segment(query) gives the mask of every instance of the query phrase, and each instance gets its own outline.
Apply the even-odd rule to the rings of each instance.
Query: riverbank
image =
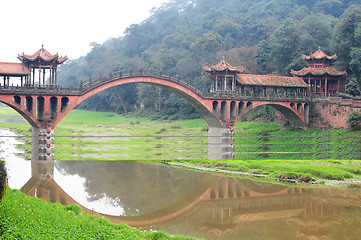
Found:
[[[0,239],[128,239],[170,239],[181,240],[185,239],[190,240],[195,238],[180,236],[171,236],[163,232],[144,232],[132,228],[124,224],[115,224],[104,218],[93,215],[85,214],[78,205],[70,205],[64,206],[59,203],[54,203],[46,202],[42,199],[31,197],[26,195],[18,190],[8,189],[4,199],[0,206]]]
[[[254,162],[250,161],[234,160],[225,161],[215,161],[209,162],[203,161],[181,162],[166,161],[164,163],[172,166],[190,169],[197,171],[210,172],[217,174],[226,175],[243,178],[249,178],[258,181],[263,181],[276,183],[297,184],[312,184],[327,186],[342,186],[361,187],[361,161],[329,161],[325,160],[315,161],[274,161],[270,160],[266,161],[258,161]]]

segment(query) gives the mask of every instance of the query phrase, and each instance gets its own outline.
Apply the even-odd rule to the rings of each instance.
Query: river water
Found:
[[[85,211],[92,214],[100,214],[115,222],[124,222],[143,230],[162,230],[172,234],[179,234],[211,239],[336,239],[361,239],[361,189],[357,187],[341,188],[328,187],[318,188],[300,188],[296,186],[285,186],[228,177],[224,177],[182,169],[173,168],[164,164],[134,161],[103,162],[93,161],[89,162],[79,161],[30,162],[16,156],[16,144],[23,144],[12,137],[1,137],[0,157],[5,159],[9,175],[9,187],[20,189],[30,195],[41,197],[47,200],[67,204],[76,203],[82,206]],[[15,136],[13,132],[6,130],[0,130],[1,136]]]

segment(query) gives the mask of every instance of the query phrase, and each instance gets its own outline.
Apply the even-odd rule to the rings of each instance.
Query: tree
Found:
[[[325,51],[329,50],[328,47],[332,38],[333,24],[335,22],[335,18],[321,14],[313,14],[306,17],[301,21],[300,26],[300,48],[302,52],[309,53],[314,52],[318,46],[322,46],[322,49]]]
[[[351,78],[347,84],[346,87],[346,93],[351,95],[354,96],[359,96],[361,92],[360,91],[360,87],[358,82],[355,78]]]
[[[270,50],[270,56],[276,67],[275,69],[277,74],[284,75],[289,75],[288,68],[287,68],[289,64],[298,52],[298,48],[300,40],[297,30],[297,28],[294,23],[292,19],[287,19],[277,28],[271,36],[269,40]]]
[[[361,118],[361,114],[357,112],[354,111],[352,112],[348,115],[346,123],[351,125],[351,127],[355,129],[359,129],[360,128]]]
[[[333,39],[333,44],[339,57],[338,64],[343,68],[349,70],[361,68],[361,62],[356,59],[360,59],[359,55],[361,47],[361,6],[357,6],[351,5],[345,12],[340,22],[335,27]],[[352,69],[351,68],[350,64],[353,59],[353,64]]]
[[[214,32],[209,32],[205,33],[200,37],[193,43],[191,45],[191,50],[195,53],[199,53],[197,54],[203,55],[211,53],[215,53],[223,47],[222,38],[218,33]]]

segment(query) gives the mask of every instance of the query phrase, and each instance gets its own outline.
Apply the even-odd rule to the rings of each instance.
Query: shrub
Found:
[[[0,161],[0,204],[2,200],[5,194],[5,193],[7,186],[7,174],[5,166],[5,162],[1,160]]]
[[[357,129],[361,128],[360,127],[361,119],[361,114],[357,112],[353,111],[348,115],[346,123],[350,124],[352,128]]]

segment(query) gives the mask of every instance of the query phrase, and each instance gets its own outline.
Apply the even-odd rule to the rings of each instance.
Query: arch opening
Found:
[[[266,103],[256,106],[243,114],[242,114],[238,117],[241,118],[245,116],[247,114],[251,113],[251,111],[263,106],[270,106],[284,115],[289,122],[292,126],[305,127],[306,127],[308,123],[306,120],[302,119],[302,114],[297,114],[295,110],[293,110],[289,104],[286,104],[286,106],[278,104],[269,103]]]
[[[131,77],[126,77],[112,80],[88,90],[81,95],[81,100],[75,104],[74,102],[70,104],[71,108],[65,111],[62,117],[69,111],[77,105],[89,97],[109,88],[125,84],[132,83],[143,83],[159,87],[168,90],[173,93],[180,97],[193,106],[198,113],[202,116],[204,120],[208,123],[209,127],[223,127],[223,122],[218,118],[222,116],[216,115],[216,110],[222,114],[222,104],[216,103],[219,101],[209,102],[210,107],[201,94],[192,88],[182,83],[177,82],[168,79],[149,76],[133,76]],[[225,113],[227,114],[227,109],[224,109]],[[224,119],[228,118],[226,116]]]
[[[50,116],[51,120],[54,120],[57,116],[58,100],[59,99],[55,97],[51,97],[50,100],[50,107],[49,112],[50,110]]]
[[[37,98],[37,118],[39,122],[43,123],[44,121],[44,117],[45,117],[44,113],[45,105],[45,101],[44,97],[40,96],[38,97]]]
[[[306,123],[309,123],[309,105],[310,104],[306,103],[304,105],[304,116]]]
[[[61,100],[61,112],[62,112],[66,109],[69,104],[69,98],[67,97],[62,97]]]
[[[233,100],[230,104],[230,120],[231,122],[235,122],[237,111],[236,106],[236,102],[234,101]]]
[[[13,100],[16,104],[21,105],[21,97],[17,96],[15,96],[14,95]]]
[[[229,179],[228,184],[228,196],[229,198],[233,198],[234,196],[234,181],[231,179]]]
[[[221,104],[221,120],[224,124],[226,122],[227,118],[227,103],[226,101],[222,101]]]
[[[302,105],[303,104],[299,103],[297,105],[297,110],[298,114],[302,115]]]
[[[243,115],[244,109],[244,103],[242,100],[241,102],[239,102],[238,111],[238,115],[239,117],[242,113]]]
[[[290,107],[294,109],[295,109],[295,104],[294,103],[290,103]]]
[[[25,109],[32,114],[33,112],[33,98],[30,96],[26,96],[25,99]]]
[[[218,101],[213,101],[212,104],[213,110],[218,116],[219,110],[219,106]]]

